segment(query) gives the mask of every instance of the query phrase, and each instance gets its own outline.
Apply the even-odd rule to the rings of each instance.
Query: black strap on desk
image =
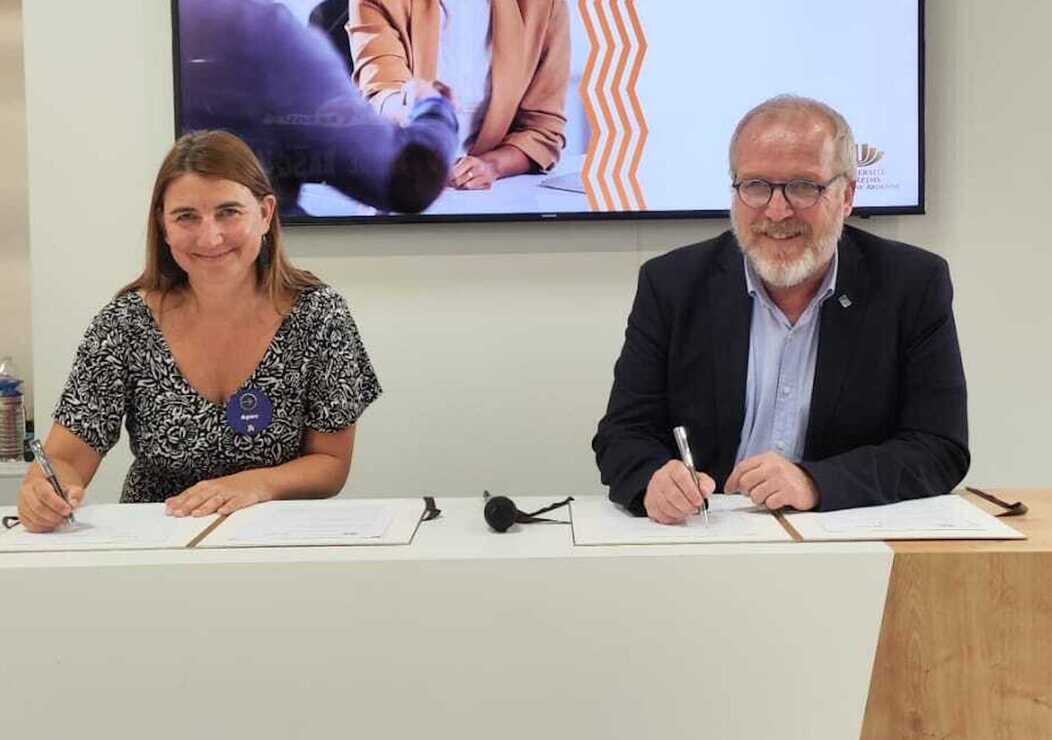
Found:
[[[563,500],[532,512],[525,513],[526,516],[533,518],[539,517],[538,515],[552,511],[556,509],[567,505],[575,499],[571,496]],[[556,520],[545,519],[542,521],[554,521]],[[567,522],[557,522],[560,523],[569,523]]]
[[[425,510],[420,518],[422,522],[432,521],[441,515],[441,510],[437,507],[434,496],[422,496],[425,504]]]
[[[1022,516],[1028,512],[1028,507],[1022,502],[1008,503],[992,494],[977,488],[966,486],[966,490],[991,503],[1007,510],[995,516],[1000,517]]]
[[[19,524],[20,520],[18,516],[3,516],[2,519],[2,525],[5,529],[9,529],[13,528]]]

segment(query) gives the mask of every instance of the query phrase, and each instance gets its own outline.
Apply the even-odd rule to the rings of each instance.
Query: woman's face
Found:
[[[186,173],[172,181],[163,196],[161,219],[162,232],[176,262],[187,274],[192,284],[237,283],[254,275],[254,264],[259,254],[262,238],[269,228],[276,204],[274,196],[257,199],[247,187],[231,180],[204,177],[193,173]]]

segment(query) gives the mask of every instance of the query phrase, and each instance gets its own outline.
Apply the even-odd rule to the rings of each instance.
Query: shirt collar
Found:
[[[805,310],[804,316],[810,313],[816,305],[820,305],[834,293],[838,274],[839,258],[839,246],[834,250],[831,263],[819,288],[811,302]],[[747,257],[743,254],[747,294],[754,298],[758,298],[769,310],[778,310],[775,306],[758,275],[756,275]]]

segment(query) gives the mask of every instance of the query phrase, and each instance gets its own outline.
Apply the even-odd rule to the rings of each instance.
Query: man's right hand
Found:
[[[689,516],[699,513],[705,499],[715,491],[715,481],[705,473],[698,472],[698,481],[701,491],[696,487],[690,472],[680,460],[670,460],[653,474],[648,484],[644,498],[644,506],[650,519],[663,524],[683,524]]]
[[[452,89],[446,84],[437,80],[426,80],[418,78],[413,78],[403,84],[402,92],[407,110],[411,110],[416,103],[422,100],[433,97],[442,97],[457,105]]]

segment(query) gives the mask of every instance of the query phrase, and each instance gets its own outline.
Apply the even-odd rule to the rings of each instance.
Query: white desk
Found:
[[[585,193],[554,189],[540,185],[549,178],[582,171],[584,155],[565,157],[550,173],[515,176],[496,181],[489,190],[458,190],[447,187],[424,213],[431,215],[591,212]],[[328,185],[309,183],[302,185],[298,204],[312,216],[328,217],[372,216],[376,214],[376,210],[344,195]]]
[[[443,499],[441,519],[421,525],[411,546],[0,555],[0,640],[0,694],[5,736],[24,738],[93,735],[117,738],[249,737],[254,738],[603,738],[850,738],[859,737],[893,555],[883,543],[726,545],[573,548],[567,525],[532,525],[498,536],[484,526],[480,499]]]
[[[18,492],[23,478],[28,468],[28,464],[20,462],[0,462],[0,506],[13,505],[17,503]]]

